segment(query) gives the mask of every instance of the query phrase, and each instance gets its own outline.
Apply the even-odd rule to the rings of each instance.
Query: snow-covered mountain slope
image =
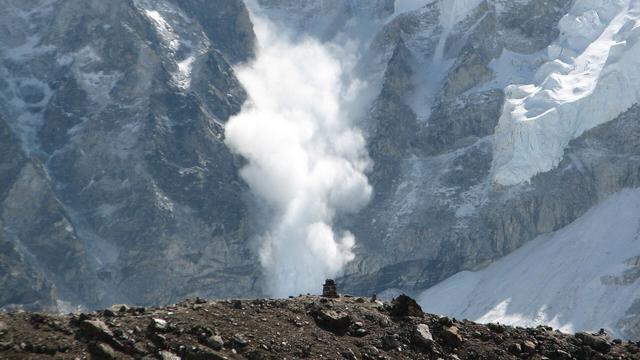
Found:
[[[503,185],[514,185],[528,180],[537,173],[549,171],[558,164],[569,141],[591,128],[613,119],[640,99],[640,0],[607,1],[577,0],[570,11],[559,23],[561,35],[547,50],[548,59],[537,71],[530,85],[509,85],[506,90],[506,99],[502,116],[496,131],[496,137],[493,176],[496,182]]]
[[[429,311],[484,322],[498,322],[511,325],[530,326],[548,324],[567,332],[606,328],[615,335],[633,338],[639,335],[625,328],[625,319],[640,315],[637,311],[640,294],[640,190],[626,190],[611,196],[568,226],[554,233],[542,236],[479,272],[462,272],[431,288],[422,294],[420,300],[422,307]]]

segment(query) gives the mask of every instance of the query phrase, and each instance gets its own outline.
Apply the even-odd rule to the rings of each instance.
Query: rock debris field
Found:
[[[140,308],[116,305],[110,309],[87,314],[56,315],[21,312],[0,314],[0,359],[160,359],[164,360],[273,359],[443,359],[640,359],[640,343],[610,339],[604,332],[567,335],[546,327],[529,329],[509,327],[497,324],[482,325],[467,321],[425,314],[413,299],[402,295],[390,303],[366,298],[352,297],[324,298],[313,295],[279,300],[235,300],[211,301],[202,299],[188,300],[173,306],[158,308]]]

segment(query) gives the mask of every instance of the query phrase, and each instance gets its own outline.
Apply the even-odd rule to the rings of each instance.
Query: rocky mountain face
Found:
[[[65,0],[4,1],[0,16],[0,267],[0,304],[52,309],[69,304],[96,307],[117,302],[144,304],[168,303],[187,296],[251,296],[261,293],[261,272],[253,239],[255,220],[246,187],[237,173],[243,160],[233,157],[223,143],[225,121],[240,110],[246,98],[232,67],[252,59],[255,40],[249,13],[241,0],[202,1],[196,0],[118,0],[109,2]],[[638,2],[634,0],[606,1],[566,0],[304,1],[255,0],[266,16],[296,33],[336,44],[356,43],[357,75],[368,84],[368,109],[358,121],[366,136],[373,167],[369,177],[375,196],[366,210],[340,221],[357,236],[356,256],[337,283],[353,294],[419,292],[463,270],[478,270],[543,235],[565,228],[614,193],[639,186],[640,181],[637,91],[624,78],[635,74]],[[625,336],[637,336],[638,303],[626,310]],[[587,104],[611,105],[611,111],[597,112]],[[637,290],[637,277],[623,285]],[[636,248],[630,248],[628,259],[640,256]]]
[[[625,62],[635,58],[638,2],[568,1],[504,1],[415,1],[381,22],[360,61],[359,70],[376,93],[369,112],[360,122],[367,132],[369,151],[375,165],[370,177],[376,196],[368,208],[346,222],[358,239],[357,258],[349,264],[340,283],[353,293],[395,293],[399,291],[420,292],[463,270],[477,270],[542,235],[565,228],[593,207],[623,189],[639,186],[637,119],[638,92],[623,79],[635,77],[633,67]],[[636,337],[636,307],[626,305],[622,317],[610,320],[624,322],[624,336]],[[628,256],[609,267],[616,273],[637,255],[637,249],[628,247]],[[624,283],[632,297],[637,295],[638,281]],[[630,238],[611,240],[611,247],[630,243]],[[449,292],[434,302],[452,302]],[[571,255],[578,259],[588,256],[577,250]],[[347,26],[340,29],[346,33],[354,31]],[[300,28],[313,36],[314,29]],[[538,303],[538,311],[548,304]],[[333,40],[342,41],[340,32]]]
[[[161,303],[193,294],[223,295],[256,293],[257,262],[248,255],[251,245],[246,240],[246,207],[242,199],[244,186],[237,176],[236,162],[222,141],[224,121],[232,114],[238,112],[246,97],[230,66],[252,58],[255,38],[247,9],[241,1],[161,1],[4,1],[0,15],[0,113],[0,216],[2,253],[0,257],[0,301],[3,306],[20,305],[52,309],[59,299],[72,305],[98,306],[120,301],[135,303]]]

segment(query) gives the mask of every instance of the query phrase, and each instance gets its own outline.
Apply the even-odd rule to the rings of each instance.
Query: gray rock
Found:
[[[85,320],[80,323],[80,330],[82,335],[90,338],[97,339],[108,340],[113,338],[113,333],[105,323],[100,320]]]
[[[535,353],[536,349],[536,344],[533,342],[529,340],[526,340],[521,343],[522,352],[523,351],[530,354]]]
[[[424,324],[418,324],[416,327],[414,337],[415,341],[420,345],[428,348],[432,346],[434,341],[428,325]]]
[[[89,350],[96,358],[100,359],[111,360],[115,360],[121,358],[118,354],[110,345],[103,343],[97,343],[90,345]]]
[[[609,352],[612,346],[609,342],[609,340],[606,336],[602,335],[597,335],[591,334],[584,332],[576,333],[576,337],[582,341],[586,345],[600,352],[604,353]]]
[[[387,335],[383,336],[381,340],[383,349],[388,351],[389,350],[396,349],[401,346],[400,340],[400,336],[397,334],[385,334]]]
[[[167,330],[168,328],[168,323],[166,320],[157,318],[152,318],[150,322],[148,327],[153,331],[163,332]]]
[[[357,356],[355,354],[351,349],[346,349],[348,350],[343,351],[340,353],[343,358],[349,360],[357,360]]]
[[[241,349],[249,345],[250,341],[242,334],[236,334],[230,339],[233,348],[236,349]]]
[[[351,316],[349,314],[337,312],[332,310],[318,308],[313,310],[312,310],[311,314],[318,325],[323,328],[329,331],[340,334],[344,333],[351,326],[352,320]]]
[[[459,329],[455,326],[449,326],[443,328],[442,333],[443,340],[449,345],[455,347],[459,346],[462,342],[463,341],[463,337],[459,334]]]
[[[211,336],[206,338],[205,343],[207,346],[215,350],[221,350],[224,344],[224,342],[221,336],[217,335],[213,335]]]

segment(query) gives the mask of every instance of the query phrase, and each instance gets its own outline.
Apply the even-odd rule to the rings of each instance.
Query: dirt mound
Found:
[[[119,305],[112,309],[89,314],[59,316],[29,313],[0,314],[0,359],[37,359],[41,358],[80,359],[286,359],[304,358],[313,359],[583,359],[640,359],[640,344],[609,339],[605,333],[566,335],[546,327],[530,329],[508,327],[496,324],[483,325],[416,312],[410,297],[389,304],[362,298],[344,297],[333,299],[308,296],[282,300],[209,301],[198,299],[163,308],[131,308]]]

